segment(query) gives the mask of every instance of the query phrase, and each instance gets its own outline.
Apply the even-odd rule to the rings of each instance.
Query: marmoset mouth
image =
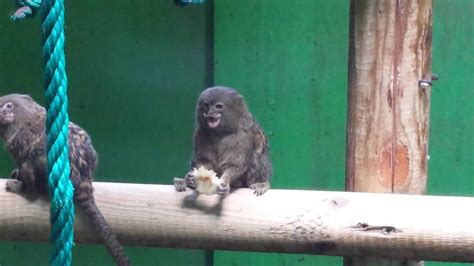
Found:
[[[14,117],[13,113],[7,113],[9,114],[5,114],[1,116],[0,117],[0,124],[2,125],[6,125],[10,124],[14,121]]]
[[[209,127],[211,128],[215,128],[219,125],[220,121],[220,117],[214,116],[210,116],[208,117],[207,118]]]

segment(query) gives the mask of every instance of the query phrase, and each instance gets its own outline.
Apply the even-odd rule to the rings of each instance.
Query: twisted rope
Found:
[[[70,265],[72,257],[74,214],[74,208],[73,199],[74,189],[70,179],[70,167],[68,147],[68,131],[69,119],[67,110],[68,106],[67,91],[67,78],[65,64],[64,45],[65,41],[64,26],[64,0],[16,0],[17,4],[20,8],[12,15],[12,19],[16,20],[35,15],[39,8],[43,8],[42,27],[44,66],[44,73],[47,116],[46,121],[47,147],[48,171],[49,175],[48,182],[48,190],[51,201],[50,218],[51,226],[50,243],[51,247],[50,254],[50,265],[57,266]]]
[[[43,54],[45,64],[43,76],[45,81],[47,116],[46,121],[47,143],[48,173],[48,189],[51,200],[50,221],[52,225],[50,239],[51,250],[50,255],[50,265],[71,265],[73,243],[74,209],[73,199],[74,189],[70,179],[70,167],[68,147],[69,119],[67,110],[68,106],[67,91],[67,80],[64,47],[65,40],[64,27],[64,0],[44,0],[43,5],[44,11],[42,20]]]

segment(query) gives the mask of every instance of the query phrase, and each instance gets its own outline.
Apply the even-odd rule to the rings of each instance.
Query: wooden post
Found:
[[[194,197],[191,191],[177,193],[173,186],[120,183],[95,183],[94,190],[97,205],[122,243],[126,245],[149,246],[270,252],[318,254],[342,256],[376,256],[398,259],[425,259],[447,261],[474,262],[474,220],[470,212],[474,203],[474,197],[421,196],[373,193],[334,192],[272,189],[260,197],[256,197],[250,189],[240,189],[223,198],[215,195]],[[4,190],[6,179],[0,179],[0,241],[47,241],[49,233],[49,202],[43,199],[32,200]],[[79,210],[75,225],[75,243],[101,243],[100,238]],[[405,208],[395,208],[399,203]]]
[[[421,79],[431,81],[432,10],[432,0],[413,1],[409,0],[352,0],[350,10],[349,94],[346,176],[346,190],[350,191],[419,194],[423,194],[426,190],[428,150],[428,142],[430,87],[423,88],[418,84]],[[366,258],[357,259],[345,258],[345,266],[366,265],[420,265],[420,262],[397,262]]]

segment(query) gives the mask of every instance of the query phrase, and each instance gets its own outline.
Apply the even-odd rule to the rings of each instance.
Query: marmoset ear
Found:
[[[33,102],[34,100],[33,99],[30,95],[24,94],[19,96],[21,97],[21,98],[28,101]]]

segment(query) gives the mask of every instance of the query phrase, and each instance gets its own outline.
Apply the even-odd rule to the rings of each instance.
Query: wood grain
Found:
[[[418,84],[419,79],[431,80],[431,45],[432,19],[431,0],[417,1],[351,1],[351,16],[349,78],[348,145],[347,160],[347,190],[354,191],[422,194],[426,191],[428,147],[429,110],[431,88],[421,89]]]
[[[421,88],[418,83],[420,79],[431,80],[432,12],[432,0],[411,1],[407,0],[352,0],[350,11],[348,122],[346,166],[346,191],[424,194],[426,190],[427,174],[429,112],[431,87]],[[367,258],[345,258],[344,266],[394,266],[398,265],[413,266],[424,265],[418,261],[385,261]]]
[[[474,218],[470,213],[474,204],[474,198],[464,197],[416,196],[407,195],[289,190],[271,190],[261,197],[255,197],[249,189],[239,189],[225,198],[217,196],[199,196],[196,200],[190,191],[182,193],[175,192],[173,186],[117,183],[96,183],[94,185],[97,204],[122,242],[127,245],[253,251],[354,256],[373,256],[397,259],[419,259],[449,261],[474,261]],[[6,179],[0,179],[0,241],[47,241],[49,232],[49,203],[44,199],[28,200],[21,196],[4,191]],[[75,227],[76,243],[100,243],[97,233],[91,230],[84,216],[79,213]]]

